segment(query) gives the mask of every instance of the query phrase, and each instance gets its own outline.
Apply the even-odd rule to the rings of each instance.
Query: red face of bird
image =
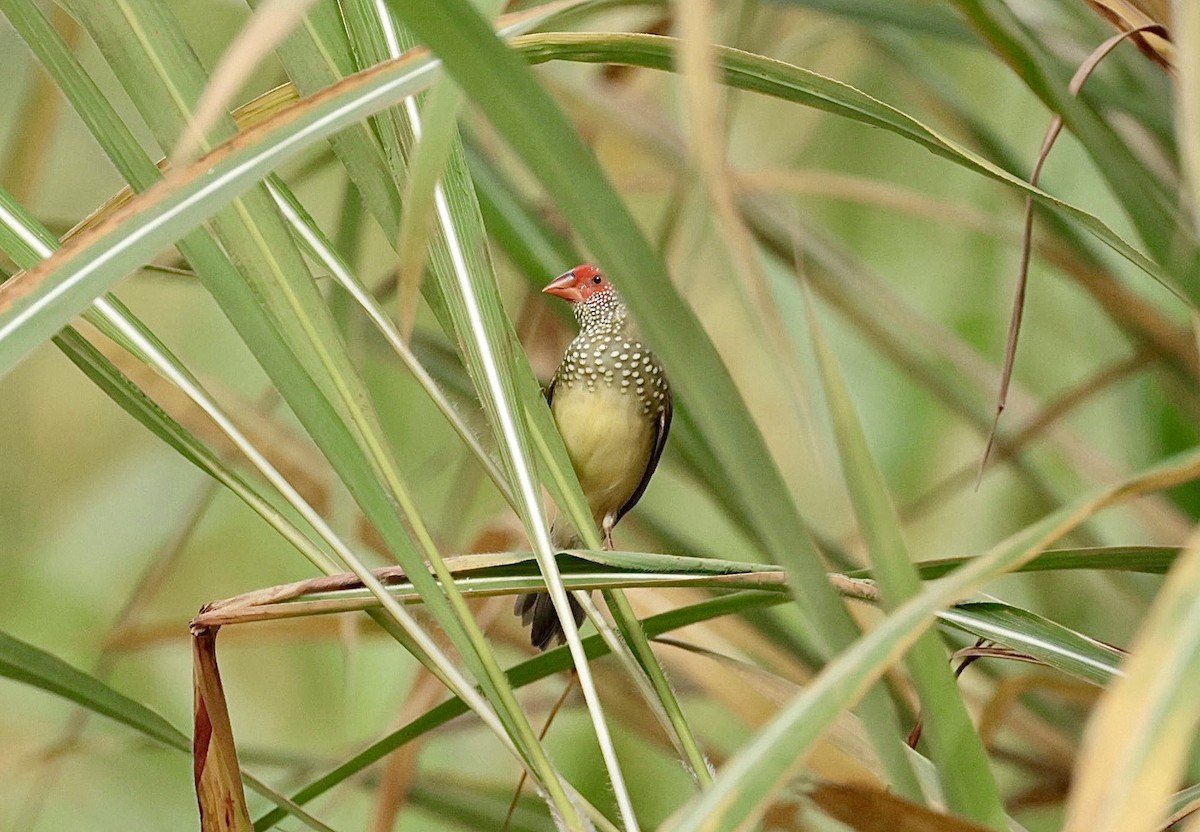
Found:
[[[545,293],[559,297],[572,304],[585,302],[594,295],[602,292],[611,291],[612,287],[607,279],[595,265],[585,264],[576,267],[559,276],[542,290]]]

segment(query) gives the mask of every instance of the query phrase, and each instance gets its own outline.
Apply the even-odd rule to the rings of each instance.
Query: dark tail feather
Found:
[[[549,594],[542,592],[522,594],[516,597],[513,613],[520,616],[524,625],[531,627],[531,644],[540,650],[547,650],[554,641],[561,646],[565,641],[565,635]],[[577,627],[581,625],[585,617],[584,611],[575,599],[568,594],[569,604]]]

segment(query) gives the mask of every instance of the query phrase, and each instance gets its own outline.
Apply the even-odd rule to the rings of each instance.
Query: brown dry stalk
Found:
[[[1018,276],[1006,344],[1004,363],[993,422],[978,469],[976,489],[981,480],[995,441],[1001,416],[1005,407],[1014,366],[1018,339],[1023,315],[1032,245],[1033,199],[1028,195],[1025,200],[1023,237]],[[1103,59],[1124,40],[1139,33],[1153,32],[1165,38],[1169,36],[1162,26],[1151,24],[1114,35],[1098,46],[1080,66],[1068,85],[1070,94],[1077,96],[1084,83]],[[1047,157],[1063,127],[1062,115],[1055,114],[1048,127],[1029,180],[1031,185],[1036,187]]]
[[[191,623],[193,629],[317,614],[359,611],[371,608],[378,602],[372,597],[298,600],[309,595],[362,588],[362,581],[353,573],[347,572],[267,587],[204,605]],[[669,576],[659,586],[684,586],[696,583],[708,585],[728,583],[741,589],[751,585],[771,588],[784,584],[786,577],[781,569],[717,575]],[[516,552],[493,553],[451,556],[443,560],[451,575],[463,575],[485,569],[531,561],[531,554]],[[386,587],[409,583],[400,566],[385,566],[370,571]],[[614,588],[611,582],[599,578],[594,584],[580,585],[578,589],[599,589]],[[473,595],[511,594],[519,589],[486,589]]]
[[[253,828],[246,805],[234,740],[216,658],[215,643],[217,628],[193,628],[194,733],[193,742],[195,788],[201,820],[201,832],[250,832]]]

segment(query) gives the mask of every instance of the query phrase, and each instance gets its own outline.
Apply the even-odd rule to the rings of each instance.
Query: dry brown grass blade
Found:
[[[268,55],[285,39],[304,17],[315,0],[265,0],[255,11],[249,21],[240,31],[220,59],[197,103],[193,118],[179,139],[170,157],[175,164],[189,160],[205,146],[205,136],[220,120],[227,106],[234,98],[264,57]]]
[[[195,787],[201,820],[201,832],[252,832],[253,828],[246,804],[232,731],[216,659],[215,644],[217,629],[201,628],[192,629],[193,651],[194,718],[193,746]]]
[[[1004,362],[993,422],[978,469],[976,484],[978,488],[995,441],[1000,419],[1005,407],[1015,361],[1015,357],[1024,308],[1032,246],[1033,203],[1031,198],[1025,198],[1024,225],[1019,271],[1006,345]],[[1069,84],[1070,93],[1077,96],[1083,84],[1105,57],[1123,41],[1136,34],[1153,31],[1166,38],[1167,32],[1162,26],[1153,24],[1112,36],[1095,49],[1076,71]],[[1036,186],[1047,157],[1063,127],[1062,117],[1056,114],[1052,119],[1045,135],[1030,178],[1030,184]]]
[[[984,828],[959,818],[944,815],[906,801],[883,790],[857,784],[822,782],[814,785],[805,790],[809,799],[827,815],[858,832],[984,832]]]
[[[0,166],[0,182],[4,183],[10,194],[18,203],[27,204],[37,194],[41,176],[54,145],[53,139],[63,99],[49,73],[39,64],[33,68],[33,75],[21,105],[21,110],[9,117],[11,123],[21,125],[13,134]],[[68,47],[73,49],[78,42],[83,28],[58,5],[54,3],[48,11],[53,28],[57,30]],[[16,59],[10,54],[5,62],[10,64]]]
[[[307,616],[364,611],[375,608],[380,602],[373,596],[320,598],[304,601],[295,600],[304,595],[332,590],[361,588],[361,582],[353,573],[341,573],[337,575],[271,587],[231,599],[206,605],[192,621],[193,626],[213,627]],[[725,583],[731,588],[781,587],[787,580],[783,571],[755,572],[748,584],[743,574],[671,577],[662,581],[661,586],[685,586],[698,582],[710,587]],[[478,555],[445,558],[446,567],[453,573],[527,560],[528,556],[517,558],[510,554],[502,553],[487,557],[497,559],[495,564],[480,563]],[[408,583],[398,567],[381,567],[370,572],[386,586]],[[505,588],[464,586],[459,589],[467,597],[486,597],[512,594],[514,590]],[[615,588],[610,581],[600,578],[571,587],[583,591]],[[396,592],[402,603],[418,603],[419,596],[409,584]]]
[[[1169,0],[1083,0],[1095,13],[1119,31],[1142,29],[1157,25],[1168,30],[1172,27],[1172,17]],[[1165,34],[1161,35],[1151,32],[1147,32],[1133,36],[1133,42],[1146,57],[1167,70],[1174,70],[1176,53],[1174,45]]]

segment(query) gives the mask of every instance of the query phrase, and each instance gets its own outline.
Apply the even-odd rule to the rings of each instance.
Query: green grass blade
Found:
[[[1100,570],[1125,571],[1152,574],[1165,574],[1171,567],[1181,552],[1180,547],[1162,546],[1111,546],[1048,550],[1023,566],[1020,571],[1025,572],[1071,570]],[[915,564],[922,578],[927,580],[940,577],[972,561],[973,557],[961,557],[919,562]],[[865,577],[870,574],[868,570],[846,573],[852,577]]]
[[[885,129],[965,168],[1026,193],[1034,200],[1083,228],[1193,306],[1200,305],[1200,292],[1187,281],[1174,281],[1171,272],[1144,255],[1094,215],[1029,185],[1027,182],[895,108],[848,85],[804,69],[759,55],[725,47],[716,47],[725,84],[823,110],[869,125]],[[558,60],[621,64],[663,70],[672,70],[678,40],[650,35],[616,33],[594,34],[544,34],[519,41],[521,52],[531,63]]]
[[[810,300],[807,310],[809,328],[844,476],[861,533],[865,539],[874,574],[887,608],[894,609],[920,591],[920,579],[909,559],[900,524],[884,479],[874,460],[842,374],[818,322]],[[971,722],[939,636],[932,629],[918,637],[907,655],[907,663],[927,718],[925,735],[949,810],[997,830],[1007,829],[1007,819],[983,744]]]
[[[168,747],[190,755],[193,741],[155,711],[128,697],[91,675],[81,671],[51,654],[0,630],[0,676],[35,687],[73,702],[93,713],[107,717]],[[282,796],[253,776],[243,772],[245,782],[279,807],[276,811],[288,811],[313,829],[329,832],[329,828],[302,810],[293,802]]]
[[[191,740],[161,716],[145,706],[125,696],[94,677],[77,669],[58,658],[0,630],[0,676],[33,686],[69,700],[95,713],[105,716],[137,731],[169,747],[191,753]]]

